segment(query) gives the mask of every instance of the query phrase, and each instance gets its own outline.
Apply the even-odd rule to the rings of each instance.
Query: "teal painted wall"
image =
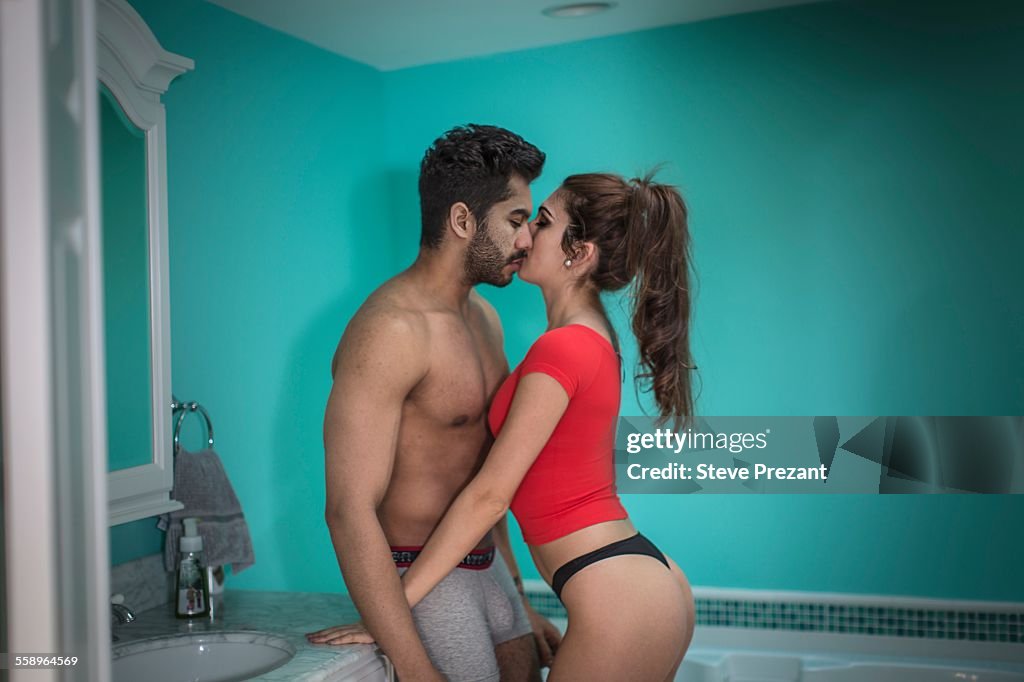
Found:
[[[252,525],[258,564],[231,582],[240,588],[342,590],[323,520],[321,420],[334,344],[352,310],[381,279],[412,260],[419,236],[415,181],[421,152],[443,129],[470,121],[504,124],[544,148],[551,160],[534,189],[536,204],[569,172],[608,169],[630,174],[667,161],[661,178],[680,185],[690,204],[698,283],[694,337],[702,414],[1022,414],[1024,407],[1024,305],[1013,296],[1024,288],[1024,273],[1015,265],[1024,237],[1016,201],[1024,155],[1021,129],[1024,9],[1013,3],[937,7],[932,4],[828,3],[383,74],[335,58],[199,2],[180,9],[140,1],[139,8],[166,46],[196,59],[198,69],[174,84],[168,96],[174,387],[180,398],[201,400],[214,414],[220,451]],[[1024,600],[1024,588],[1008,569],[1024,561],[1024,549],[1004,530],[1024,519],[1024,497],[633,496],[624,500],[638,526],[676,559],[697,585]],[[539,294],[518,282],[503,290],[483,288],[505,320],[508,358],[515,364],[546,324]],[[296,130],[311,99],[334,112],[320,128]],[[626,391],[622,412],[635,414],[648,404]],[[527,577],[536,575],[520,542],[516,544]]]
[[[972,7],[918,3],[833,3],[731,18],[391,73],[385,82],[393,167],[404,171],[402,225],[416,225],[415,170],[422,149],[443,129],[466,121],[496,122],[520,133],[549,153],[549,163],[534,189],[535,206],[569,173],[605,169],[631,175],[664,161],[663,179],[679,185],[690,204],[698,287],[694,333],[702,415],[1022,414],[1024,407],[1024,273],[1019,266],[1024,230],[1017,198],[1023,175],[1024,135],[1018,120],[1024,105],[1024,9],[1019,4],[986,2]],[[1023,600],[1024,587],[1008,568],[1024,561],[1024,547],[1009,534],[989,530],[1024,521],[1024,497],[631,496],[624,501],[638,527],[661,545],[699,585]],[[546,324],[538,291],[518,282],[505,289],[481,288],[503,316],[510,361],[518,362]],[[410,259],[416,247],[414,228],[396,246],[401,261]],[[638,414],[641,408],[631,390],[624,390],[623,414]],[[536,577],[521,544],[517,556]],[[616,324],[624,336],[630,327],[620,313]]]
[[[179,399],[199,401],[212,414],[217,449],[242,504],[253,536],[256,565],[232,580],[234,587],[339,590],[342,583],[324,522],[322,414],[331,383],[330,364],[338,338],[357,304],[395,269],[388,258],[376,255],[392,240],[382,213],[387,210],[386,167],[382,153],[382,80],[379,73],[198,0],[168,3],[157,0],[132,2],[165,48],[195,60],[195,70],[175,79],[166,95],[168,165],[172,387]],[[111,558],[115,564],[160,550],[163,539],[152,518],[111,529]],[[198,450],[204,439],[200,418],[189,417],[183,443]]]

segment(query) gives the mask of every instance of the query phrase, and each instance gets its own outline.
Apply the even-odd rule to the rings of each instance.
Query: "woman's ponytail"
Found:
[[[653,182],[653,173],[627,182],[620,176],[602,173],[569,176],[562,185],[570,222],[563,239],[563,249],[570,255],[581,241],[593,242],[598,249],[598,261],[588,278],[598,291],[615,291],[631,283],[633,309],[632,330],[638,342],[640,366],[634,380],[653,391],[662,422],[673,416],[689,420],[694,411],[691,373],[696,368],[691,359],[689,334],[691,313],[690,266],[691,258],[686,206],[676,187]]]
[[[625,234],[629,271],[635,273],[631,292],[633,301],[632,330],[638,342],[640,370],[635,378],[641,382],[649,382],[663,421],[672,415],[687,418],[693,415],[691,371],[696,368],[691,362],[689,333],[691,312],[690,269],[690,240],[687,222],[687,207],[675,187],[652,182],[652,174],[630,181],[632,200]]]

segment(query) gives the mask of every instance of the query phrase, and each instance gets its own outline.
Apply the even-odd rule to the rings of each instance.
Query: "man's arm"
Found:
[[[327,404],[324,424],[327,500],[325,516],[340,567],[349,592],[367,628],[394,664],[402,679],[439,679],[416,630],[377,512],[388,486],[395,458],[402,406],[407,396],[427,372],[416,322],[398,313],[379,310],[354,321],[345,334],[335,360],[334,382]],[[331,628],[311,635],[310,641],[330,643],[340,639]]]
[[[525,599],[525,595],[520,571],[512,550],[508,526],[508,514],[506,514],[493,529],[492,534],[495,545],[501,554],[509,570],[520,596]],[[523,602],[528,605],[528,602]]]
[[[552,664],[554,654],[561,642],[561,633],[549,620],[535,611],[525,595],[520,571],[511,548],[508,526],[508,514],[506,513],[494,528],[493,533],[495,544],[505,560],[520,595],[535,637],[541,666],[548,666]],[[496,349],[501,353],[503,372],[503,380],[508,375],[509,369],[504,353],[504,340],[503,329],[497,311],[486,299],[474,290],[471,295],[482,311],[484,323],[495,344]]]

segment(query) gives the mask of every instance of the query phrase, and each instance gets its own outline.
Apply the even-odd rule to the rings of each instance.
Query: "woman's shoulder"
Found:
[[[574,354],[585,354],[589,351],[598,351],[605,349],[614,352],[611,342],[603,333],[592,327],[582,324],[574,323],[549,330],[540,336],[531,347],[531,352],[559,351]]]

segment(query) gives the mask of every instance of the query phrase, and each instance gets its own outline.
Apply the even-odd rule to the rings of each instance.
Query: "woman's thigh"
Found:
[[[659,682],[670,676],[681,658],[693,622],[692,597],[680,582],[676,574],[655,558],[642,555],[619,555],[591,564],[574,575],[565,585],[562,595],[568,614],[569,624],[548,678],[549,682],[563,682],[577,680],[650,680]]]
[[[691,587],[687,577],[673,560],[666,556],[672,573],[684,596],[684,603],[689,615],[676,662],[671,671],[670,675],[666,677],[666,682],[670,682],[675,679],[676,673],[692,641],[696,617],[695,603]]]

